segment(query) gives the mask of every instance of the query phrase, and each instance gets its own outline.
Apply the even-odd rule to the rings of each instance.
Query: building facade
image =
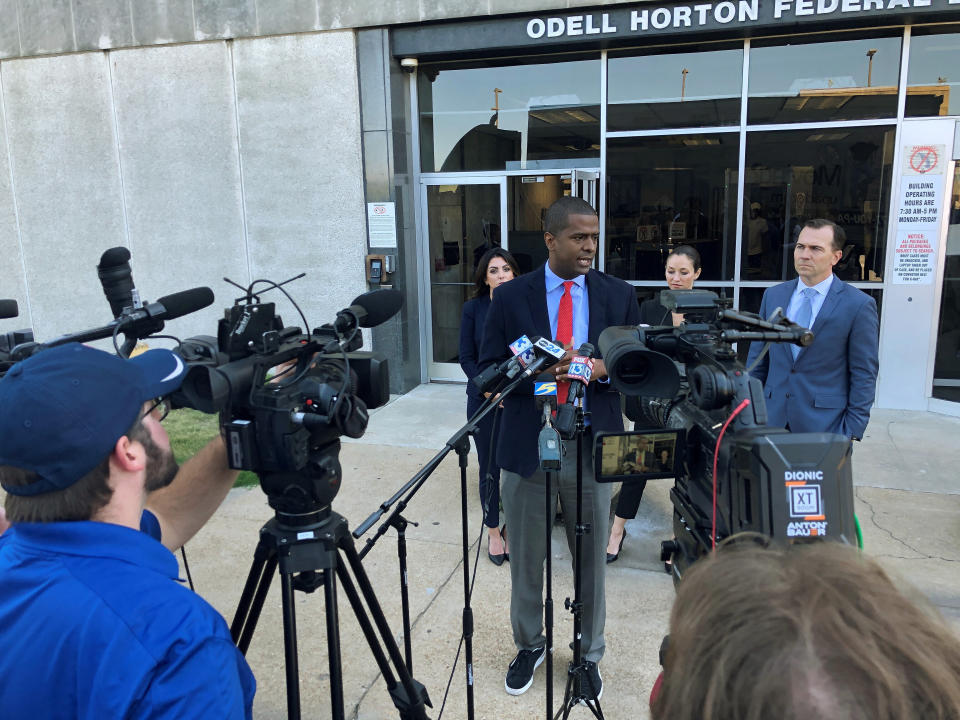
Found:
[[[882,313],[878,406],[960,414],[960,73],[960,2],[949,0],[744,0],[702,3],[615,2],[570,9],[565,2],[394,4],[299,2],[170,3],[98,14],[64,0],[65,15],[23,0],[15,6],[18,36],[0,33],[0,84],[6,165],[0,162],[0,296],[17,298],[40,338],[103,323],[105,307],[93,268],[102,250],[121,243],[132,249],[135,280],[153,297],[201,283],[215,288],[219,308],[236,296],[218,278],[281,280],[305,270],[307,277],[289,288],[315,326],[371,285],[364,256],[383,257],[381,282],[405,293],[401,315],[373,331],[373,346],[391,357],[393,390],[403,392],[422,381],[462,379],[456,358],[460,311],[470,292],[476,260],[491,245],[507,247],[526,271],[544,260],[541,214],[560,194],[578,194],[593,203],[602,217],[598,268],[635,284],[640,300],[663,287],[662,263],[672,247],[692,243],[704,259],[699,286],[725,294],[738,308],[756,311],[764,288],[793,277],[792,244],[806,218],[831,217],[848,232],[837,275],[874,296]],[[179,320],[186,334],[211,333],[220,308]]]

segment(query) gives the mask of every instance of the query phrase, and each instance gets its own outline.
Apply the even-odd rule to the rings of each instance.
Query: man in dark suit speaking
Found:
[[[597,346],[600,332],[610,326],[639,324],[639,308],[633,288],[625,282],[592,269],[599,238],[599,222],[595,210],[581,198],[562,197],[547,210],[544,221],[548,263],[496,289],[487,317],[480,364],[483,368],[510,356],[508,345],[522,335],[550,337],[565,347],[576,349],[585,341]],[[546,554],[545,523],[553,521],[558,491],[563,505],[568,544],[572,553],[575,545],[576,475],[576,441],[565,441],[562,469],[553,475],[553,510],[545,517],[545,475],[539,467],[537,438],[541,425],[530,380],[505,399],[497,446],[497,461],[502,469],[501,494],[510,538],[511,592],[511,621],[518,654],[510,664],[504,685],[508,694],[520,695],[532,686],[534,670],[544,660],[543,607],[543,568]],[[604,592],[605,549],[610,505],[610,485],[595,483],[591,453],[593,431],[623,431],[619,394],[609,386],[603,360],[597,357],[585,398],[588,427],[584,437],[583,480],[583,521],[592,527],[584,538],[582,565],[582,645],[588,673],[583,691],[603,692],[598,663],[604,652],[605,597]],[[565,394],[563,385],[572,352],[554,367],[561,403]]]
[[[778,307],[784,308],[789,319],[813,331],[815,339],[807,348],[776,342],[752,372],[764,385],[769,425],[787,427],[794,432],[832,432],[856,439],[863,438],[874,399],[878,365],[878,314],[874,298],[833,276],[832,268],[841,258],[845,237],[844,230],[829,220],[813,219],[806,222],[799,235],[793,255],[799,278],[767,289],[764,293],[759,313],[765,319]],[[751,367],[763,345],[755,341],[750,347],[747,366]]]

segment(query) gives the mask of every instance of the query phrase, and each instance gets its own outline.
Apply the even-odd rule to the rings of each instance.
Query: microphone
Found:
[[[403,295],[395,289],[381,289],[362,294],[355,298],[350,306],[338,312],[333,325],[335,330],[341,334],[345,333],[358,327],[367,328],[378,326],[398,313],[403,303]]]
[[[107,250],[103,253],[97,266],[98,275],[105,295],[115,318],[119,317],[125,309],[136,309],[142,306],[138,292],[134,286],[129,260],[131,256],[127,247],[119,246]]]
[[[566,374],[570,377],[566,402],[558,408],[555,424],[561,436],[565,439],[572,439],[575,433],[576,425],[576,416],[575,403],[578,398],[584,395],[592,375],[593,363],[592,356],[596,350],[590,343],[583,343],[571,361]]]
[[[563,357],[564,351],[561,347],[542,337],[535,336],[532,342],[525,334],[508,345],[515,356],[496,365],[491,365],[478,375],[472,381],[481,393],[492,392],[504,380],[512,380],[521,370],[525,370],[524,377],[528,377],[542,368],[552,365]]]
[[[208,287],[197,287],[160,298],[157,302],[148,304],[116,319],[104,326],[63,336],[33,348],[22,346],[30,355],[38,349],[53,347],[72,342],[82,343],[112,337],[115,331],[124,333],[129,337],[144,338],[163,329],[164,321],[174,319],[211,305],[214,301],[213,291]]]
[[[534,380],[534,395],[538,408],[542,411],[543,419],[543,425],[538,437],[538,450],[541,469],[545,471],[559,470],[561,466],[561,447],[560,436],[551,423],[552,411],[557,408],[557,383],[555,377],[549,373],[541,373]]]
[[[0,302],[0,319],[14,318],[18,317],[19,314],[17,301],[13,299],[2,299]]]

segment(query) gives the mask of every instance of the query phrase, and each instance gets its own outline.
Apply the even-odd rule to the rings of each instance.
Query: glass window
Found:
[[[608,129],[612,131],[691,127],[739,125],[743,53],[742,46],[735,49],[720,49],[703,52],[680,52],[628,57],[611,57],[608,62]]]
[[[423,65],[418,75],[422,170],[426,172],[581,167],[596,167],[599,160],[601,67],[598,59],[506,66]]]
[[[960,163],[955,168],[952,191],[950,197],[950,211],[946,245],[946,253],[943,280],[932,393],[933,397],[957,402],[960,401]]]
[[[848,237],[843,256],[833,270],[839,278],[850,281],[882,281],[895,128],[873,127],[747,133],[741,280],[786,280],[796,276],[792,257],[793,245],[805,220],[818,217],[830,219],[842,226]]]
[[[629,280],[662,280],[665,260],[674,246],[692,244],[701,255],[703,267],[702,280],[732,280],[733,269],[739,139],[737,132],[712,134],[635,138],[616,138],[608,141],[607,165],[608,183],[605,268],[608,273]]]
[[[822,42],[804,42],[752,47],[750,51],[748,122],[754,124],[866,119],[896,116],[901,41],[900,37],[871,37],[867,38]]]
[[[905,113],[907,117],[918,116],[960,115],[960,29],[955,24],[948,33],[945,28],[925,29],[915,28],[911,36],[907,94]]]

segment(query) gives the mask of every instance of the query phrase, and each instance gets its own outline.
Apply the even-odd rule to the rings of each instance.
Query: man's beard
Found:
[[[145,438],[141,441],[145,448],[148,460],[145,481],[145,490],[149,493],[168,486],[173,480],[179,470],[179,466],[174,457],[172,450],[168,448],[166,453],[157,445],[148,433]]]

